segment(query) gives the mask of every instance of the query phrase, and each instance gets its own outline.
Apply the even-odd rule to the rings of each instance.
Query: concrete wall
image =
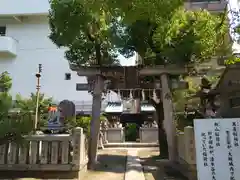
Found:
[[[0,16],[13,15],[24,15],[43,14],[47,14],[50,6],[49,5],[49,0],[1,0],[0,5],[1,5],[0,12]]]
[[[0,20],[0,26],[6,25],[6,36],[14,38],[17,42],[17,53],[16,57],[0,56],[0,73],[7,70],[13,78],[13,86],[11,92],[14,96],[19,93],[25,97],[29,96],[30,93],[36,91],[36,80],[35,73],[37,72],[38,66],[41,62],[43,68],[41,82],[41,92],[53,97],[56,100],[70,99],[69,100],[81,101],[85,100],[90,101],[92,97],[86,92],[76,92],[76,83],[86,83],[86,78],[77,76],[77,74],[69,69],[68,61],[64,57],[65,50],[57,48],[48,37],[50,32],[48,24],[48,20],[46,16],[32,16],[30,17],[25,17],[22,23],[15,21],[10,21]],[[71,73],[71,80],[65,80],[65,73]]]

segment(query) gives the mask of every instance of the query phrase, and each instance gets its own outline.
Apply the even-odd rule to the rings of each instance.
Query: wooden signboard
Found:
[[[76,86],[76,90],[79,91],[88,91],[89,90],[89,86],[88,83],[77,83]]]
[[[214,180],[236,180],[240,179],[240,153],[240,133],[239,129],[240,123],[240,118],[234,119],[198,119],[194,120],[194,127],[196,150],[198,180],[207,180],[209,179]]]

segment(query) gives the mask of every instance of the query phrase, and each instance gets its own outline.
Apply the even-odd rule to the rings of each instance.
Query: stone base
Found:
[[[106,131],[107,135],[107,139],[108,143],[117,143],[124,142],[125,140],[124,128],[108,128]]]
[[[142,127],[138,130],[140,131],[139,135],[140,133],[140,142],[143,143],[157,143],[158,141],[158,128],[146,128]]]
[[[0,171],[0,179],[12,179],[25,178],[48,179],[67,179],[82,180],[87,170],[87,163],[86,163],[82,165],[81,170],[77,171],[30,171],[32,170],[26,171],[14,171],[8,170]]]

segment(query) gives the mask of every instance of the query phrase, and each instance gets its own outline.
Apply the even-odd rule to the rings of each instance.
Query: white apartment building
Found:
[[[38,69],[38,64],[42,64],[41,92],[58,101],[66,99],[77,101],[91,101],[91,95],[85,92],[76,91],[76,83],[86,83],[86,78],[77,76],[77,74],[69,69],[68,62],[64,57],[64,49],[60,49],[55,46],[48,37],[50,32],[48,22],[49,0],[0,0],[0,73],[5,71],[9,72],[13,80],[13,85],[11,91],[12,95],[14,96],[19,93],[25,97],[29,97],[30,93],[36,91],[36,79],[35,74]],[[211,11],[215,6],[217,11],[223,11],[222,0],[204,7],[210,7]],[[198,4],[193,6],[194,2],[187,2],[186,6],[191,8],[204,5],[209,3],[203,0],[203,4],[198,2],[194,4]]]
[[[60,49],[55,46],[48,37],[50,32],[48,22],[48,16],[49,4],[48,0],[1,0],[0,5],[0,72],[6,71],[9,72],[13,80],[13,85],[11,91],[13,96],[19,93],[23,96],[28,97],[30,93],[36,91],[36,79],[35,74],[38,69],[38,64],[42,64],[41,90],[40,91],[50,97],[53,97],[56,101],[60,101],[66,99],[77,101],[91,101],[91,96],[86,92],[76,91],[76,83],[86,83],[86,78],[77,76],[76,72],[72,72],[69,68],[68,62],[64,57],[64,49]]]

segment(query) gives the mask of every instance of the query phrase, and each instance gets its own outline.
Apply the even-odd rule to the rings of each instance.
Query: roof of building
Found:
[[[123,103],[119,102],[109,102],[106,107],[105,110],[106,113],[119,113],[124,112],[124,110]],[[155,109],[152,105],[144,103],[144,105],[142,102],[141,107],[141,112],[151,112],[155,111]]]

